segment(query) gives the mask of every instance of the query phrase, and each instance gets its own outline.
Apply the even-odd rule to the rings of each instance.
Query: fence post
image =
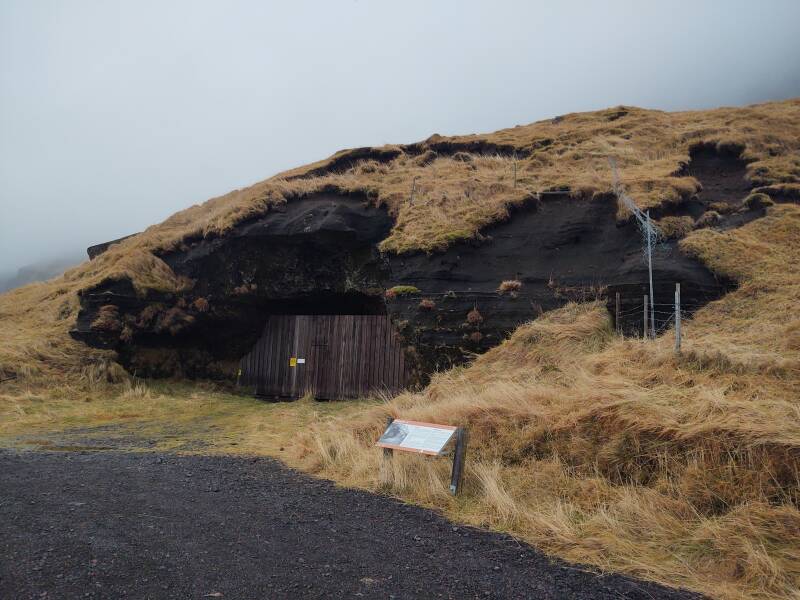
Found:
[[[620,293],[616,291],[615,314],[615,322],[616,334],[619,335],[621,330],[620,323]]]
[[[389,448],[383,448],[383,455],[385,459],[391,459],[393,456],[393,449]],[[388,416],[386,422],[386,430],[391,425],[395,418]]]
[[[418,178],[418,176],[413,178],[409,204],[411,206],[415,205],[414,204],[414,198],[416,190],[416,181]]]
[[[648,322],[648,295],[644,295],[643,300],[644,305],[643,316],[643,339],[647,339],[649,337]]]
[[[675,294],[675,354],[681,354],[681,316],[680,293],[680,283],[676,283]]]
[[[513,186],[515,190],[517,186],[517,164],[516,155],[514,155],[513,166]]]
[[[459,495],[462,483],[468,437],[467,431],[463,426],[456,429],[456,438],[453,465],[451,477],[450,490],[453,495]]]

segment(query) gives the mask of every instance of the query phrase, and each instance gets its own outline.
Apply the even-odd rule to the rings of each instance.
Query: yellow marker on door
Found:
[[[295,357],[291,357],[289,360],[289,366],[292,367],[296,367],[297,363],[297,358]]]

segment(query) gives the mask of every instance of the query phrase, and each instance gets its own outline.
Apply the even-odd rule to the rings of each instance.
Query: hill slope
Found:
[[[79,304],[76,294],[107,282],[125,282],[139,293],[181,293],[194,283],[174,272],[162,257],[232,233],[237,225],[252,221],[277,206],[321,192],[363,196],[376,205],[386,206],[395,223],[380,247],[389,254],[439,250],[459,240],[475,237],[486,225],[507,218],[510,209],[541,193],[560,191],[581,198],[610,193],[611,177],[607,157],[617,158],[623,182],[641,207],[665,207],[690,201],[701,185],[686,169],[692,148],[713,148],[745,158],[750,185],[779,201],[800,199],[800,99],[746,107],[675,113],[620,107],[592,113],[573,114],[489,134],[446,138],[436,135],[418,144],[344,150],[325,160],[280,175],[179,212],[162,223],[111,247],[107,252],[48,283],[28,287],[0,296],[0,319],[7,334],[0,347],[0,370],[61,372],[65,369],[80,371],[87,355],[84,347],[69,340],[65,334],[74,324]],[[680,236],[694,227],[683,219],[666,216],[661,228]],[[630,218],[620,207],[619,219]]]
[[[800,300],[800,274],[796,267],[800,232],[800,100],[675,114],[624,107],[563,117],[485,135],[434,137],[418,144],[349,150],[181,212],[55,279],[0,295],[0,377],[17,376],[0,387],[3,402],[18,408],[42,389],[124,377],[109,350],[93,349],[70,338],[84,293],[126,285],[141,296],[173,297],[175,303],[198,282],[169,266],[174,253],[199,252],[280,207],[323,193],[363,198],[386,209],[393,223],[379,245],[385,257],[409,261],[482,236],[490,224],[505,220],[514,207],[554,192],[577,201],[610,195],[609,156],[617,159],[625,186],[688,257],[693,257],[718,278],[733,281],[737,289],[700,309],[686,325],[685,352],[676,358],[669,333],[652,343],[615,336],[602,303],[571,304],[544,314],[469,366],[439,374],[424,391],[404,394],[357,419],[332,423],[293,444],[297,463],[348,484],[385,490],[410,500],[438,506],[454,516],[514,532],[561,556],[731,598],[800,597],[800,510],[800,321],[794,311]],[[447,496],[445,463],[398,457],[389,471],[371,445],[387,412],[393,415],[466,424],[472,433],[470,468],[464,497],[456,501]],[[690,157],[709,152],[714,185],[702,190]],[[726,178],[726,161],[745,161],[747,198],[742,203],[736,183]],[[110,309],[91,326],[125,331]],[[615,215],[621,227],[630,217],[618,207]]]
[[[15,274],[9,274],[5,276],[0,276],[0,292],[4,292],[11,289],[34,282],[47,280],[59,275],[69,268],[79,264],[82,260],[77,256],[67,258],[46,261],[42,261],[19,268]]]
[[[674,356],[672,334],[650,343],[614,336],[606,307],[595,303],[568,305],[519,328],[508,341],[478,358],[470,367],[439,374],[422,393],[400,395],[382,408],[316,429],[295,446],[296,455],[305,468],[351,485],[392,492],[408,500],[442,508],[461,519],[511,532],[562,557],[702,591],[720,598],[800,598],[800,403],[800,317],[794,312],[800,301],[800,272],[795,264],[800,248],[800,206],[772,207],[768,216],[727,234],[704,229],[684,242],[714,270],[736,277],[740,288],[697,312],[685,329],[684,353]],[[456,501],[447,494],[447,461],[421,461],[416,457],[397,457],[387,469],[373,445],[387,416],[464,425],[470,430],[470,468],[465,499]]]

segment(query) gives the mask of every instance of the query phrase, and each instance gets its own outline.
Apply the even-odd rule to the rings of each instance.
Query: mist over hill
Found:
[[[35,262],[22,267],[13,272],[13,270],[0,272],[0,292],[7,291],[30,283],[48,280],[62,273],[69,268],[78,265],[85,257],[76,252],[65,256],[57,258]]]

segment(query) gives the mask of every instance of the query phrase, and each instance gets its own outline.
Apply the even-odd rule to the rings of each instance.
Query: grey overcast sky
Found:
[[[223,1],[3,0],[0,4],[0,272],[59,256],[79,256],[86,246],[140,230],[182,208],[348,147],[417,141],[433,133],[450,134],[489,131],[565,113],[625,104],[672,110],[743,104],[800,96],[800,0],[726,0],[502,2],[437,1]]]

